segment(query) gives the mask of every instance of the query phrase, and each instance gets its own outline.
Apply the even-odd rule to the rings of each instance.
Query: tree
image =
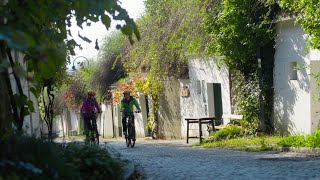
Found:
[[[56,80],[58,69],[64,67],[68,56],[74,54],[74,48],[80,45],[73,39],[67,39],[68,34],[72,37],[70,29],[71,23],[71,18],[75,18],[79,27],[83,27],[83,24],[89,25],[93,22],[101,21],[108,30],[111,24],[111,19],[125,22],[121,25],[117,25],[117,29],[119,29],[129,37],[130,42],[133,42],[133,36],[136,36],[139,40],[140,36],[134,21],[128,15],[127,11],[119,5],[117,0],[103,0],[99,1],[81,0],[61,0],[49,1],[27,0],[11,0],[6,3],[2,3],[0,13],[0,54],[0,68],[1,76],[0,87],[6,93],[0,93],[0,97],[9,108],[3,110],[6,112],[1,112],[1,127],[0,131],[4,132],[12,120],[16,123],[18,131],[22,130],[24,116],[32,109],[32,104],[23,93],[21,82],[23,78],[33,83],[32,93],[38,94],[43,87],[53,85],[45,83],[48,79],[53,79],[52,84]],[[13,51],[23,53],[25,62],[27,63],[27,69],[22,71],[20,62],[11,55]],[[10,80],[11,69],[18,91],[17,93],[13,91]],[[82,37],[79,32],[79,35],[84,41],[91,42],[88,38]],[[5,94],[9,94],[8,98]],[[13,113],[7,113],[8,111]]]
[[[122,58],[126,55],[128,43],[125,39],[124,35],[118,32],[114,32],[104,39],[102,46],[99,52],[99,58],[98,56],[99,61],[96,65],[96,68],[91,77],[93,87],[99,92],[100,97],[106,98],[108,96],[111,85],[120,79],[125,77],[126,73],[124,68],[121,62]]]
[[[287,14],[292,15],[296,18],[296,22],[302,25],[303,30],[311,36],[309,37],[311,37],[309,42],[312,48],[320,50],[320,25],[319,27],[320,19],[320,3],[319,1],[309,0],[280,0],[279,3],[280,7],[283,9],[287,16]]]

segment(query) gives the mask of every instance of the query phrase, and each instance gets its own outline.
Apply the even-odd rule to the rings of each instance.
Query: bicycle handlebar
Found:
[[[141,111],[128,112],[121,110],[120,111],[120,112],[125,113],[141,113]]]

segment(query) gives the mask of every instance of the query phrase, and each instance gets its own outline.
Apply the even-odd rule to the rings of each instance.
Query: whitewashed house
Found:
[[[221,116],[224,114],[231,114],[230,88],[229,83],[229,75],[228,68],[223,64],[220,68],[218,65],[218,61],[215,59],[203,60],[195,59],[190,61],[189,62],[189,79],[180,80],[180,87],[182,91],[189,90],[189,96],[188,94],[180,96],[181,118],[181,133],[183,138],[185,138],[187,130],[185,118],[188,117],[212,117]],[[194,133],[198,134],[197,124],[194,124],[195,127],[191,127],[195,132],[189,131],[194,134]],[[224,119],[222,123],[226,125],[229,121],[229,119]],[[203,132],[206,132],[206,125],[202,125]]]
[[[303,31],[300,25],[294,25],[294,19],[287,19],[277,23],[276,28],[277,34],[273,51],[268,51],[268,58],[274,58],[273,81],[274,97],[274,104],[273,117],[275,132],[283,135],[292,134],[308,134],[312,133],[319,128],[320,117],[319,88],[314,77],[320,70],[320,52],[313,50],[306,51],[306,43],[308,36]],[[164,79],[165,88],[162,96],[160,100],[159,111],[159,138],[168,139],[185,139],[187,131],[185,117],[203,117],[227,115],[231,114],[231,104],[230,79],[228,68],[223,65],[220,68],[215,58],[204,60],[196,59],[190,60],[188,64],[189,79],[174,79],[170,78]],[[104,119],[104,129],[101,129],[105,137],[120,137],[122,133],[121,117],[117,106],[107,105],[106,113],[102,119]],[[143,113],[136,115],[136,123],[137,137],[142,137],[151,136],[147,128],[148,110],[148,101],[143,94],[138,98]],[[196,123],[189,133],[198,135],[198,128]],[[206,125],[202,126],[203,131],[207,136]],[[230,119],[223,119],[223,124],[226,125]]]
[[[294,23],[294,19],[287,19],[278,23],[276,27],[277,35],[275,39],[275,48],[274,89],[274,119],[276,132],[283,134],[307,134],[312,133],[319,128],[320,115],[319,92],[319,88],[314,77],[319,72],[320,62],[320,52],[313,50],[307,50],[306,43],[308,36],[302,29],[301,26]]]

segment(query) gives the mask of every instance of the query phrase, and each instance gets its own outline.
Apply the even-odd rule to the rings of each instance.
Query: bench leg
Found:
[[[215,121],[213,120],[211,120],[212,125],[213,129],[212,127],[212,132],[213,132],[217,131],[215,129]]]
[[[188,145],[189,140],[188,142],[189,136],[189,121],[187,121],[187,138],[186,141]]]
[[[202,140],[202,129],[201,124],[202,126],[200,119],[199,121],[199,141],[201,144]]]

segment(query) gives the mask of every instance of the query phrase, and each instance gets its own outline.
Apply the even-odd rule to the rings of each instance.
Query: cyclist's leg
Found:
[[[122,118],[122,124],[123,130],[123,134],[126,135],[127,131],[127,124],[126,119],[127,119],[126,115],[123,115]]]
[[[94,124],[93,120],[94,122],[94,118],[91,114],[90,118],[89,123],[90,121],[89,125],[89,129],[91,141],[94,141],[94,129],[93,124],[94,126],[93,122]]]
[[[90,118],[86,117],[84,117],[84,127],[86,139],[87,141],[89,139],[90,127]]]
[[[134,115],[131,116],[132,121],[132,125],[131,123],[132,127],[132,129],[131,127],[132,131],[131,134],[132,132],[131,136],[133,137],[131,137],[134,142],[135,140],[135,126]]]
[[[92,124],[92,126],[95,138],[98,140],[99,136],[97,125],[96,118],[97,120],[97,116],[95,115],[93,115]]]

